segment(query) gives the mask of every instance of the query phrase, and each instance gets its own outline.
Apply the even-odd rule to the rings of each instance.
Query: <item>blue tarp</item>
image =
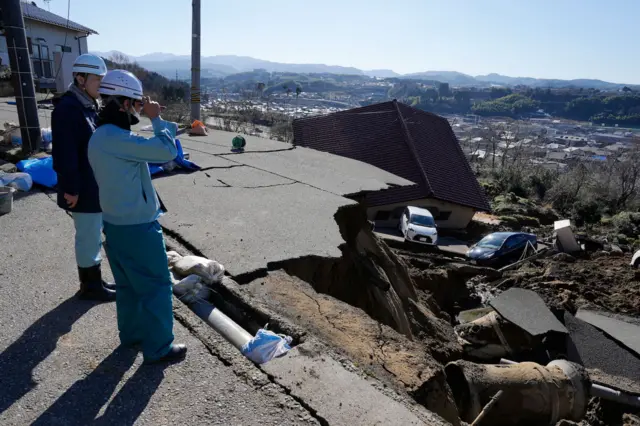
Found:
[[[44,158],[23,160],[17,163],[17,169],[28,174],[32,177],[33,182],[53,189],[57,183],[57,175],[53,168],[53,160],[51,156]],[[180,141],[176,139],[176,145],[178,150],[178,154],[174,160],[177,167],[189,170],[198,170],[201,168],[194,163],[184,158],[184,153]],[[162,164],[149,164],[149,168],[152,175],[165,171]]]
[[[53,159],[49,155],[49,157],[37,159],[28,159],[20,161],[16,165],[19,171],[24,172],[30,175],[34,183],[36,183],[53,189],[57,183],[57,175],[53,168]]]
[[[189,170],[200,170],[200,167],[194,163],[184,158],[184,153],[180,141],[177,139],[175,140],[178,153],[176,157],[173,161],[179,168],[183,168]],[[150,163],[149,167],[151,175],[154,175],[165,171],[162,164],[154,164]]]

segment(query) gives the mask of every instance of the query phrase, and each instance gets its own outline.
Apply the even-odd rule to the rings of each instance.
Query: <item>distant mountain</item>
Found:
[[[487,87],[493,85],[509,86],[526,85],[535,88],[561,88],[565,87],[590,88],[605,90],[617,90],[622,88],[626,85],[591,79],[577,79],[571,80],[549,79],[540,79],[528,77],[512,77],[493,73],[485,75],[474,76],[454,71],[430,71],[401,75],[389,69],[381,69],[364,71],[353,67],[319,64],[293,64],[274,62],[246,56],[226,55],[217,55],[201,57],[201,73],[203,77],[212,78],[219,78],[238,73],[262,69],[268,72],[287,72],[303,74],[320,73],[355,75],[383,78],[396,78],[422,80],[430,84],[434,81],[448,83],[453,86],[468,87]],[[178,55],[160,52],[151,53],[140,56],[131,56],[118,51],[108,52],[92,52],[107,58],[116,55],[122,55],[148,69],[159,73],[169,78],[175,78],[176,73],[180,79],[190,79],[191,60],[189,55]],[[632,88],[639,88],[640,86],[627,85]]]
[[[473,77],[469,75],[454,71],[429,71],[425,72],[406,74],[401,78],[418,79],[435,80],[448,83],[454,85],[477,85],[478,81]]]
[[[376,69],[374,70],[368,70],[364,71],[364,75],[371,77],[384,78],[391,78],[398,77],[401,75],[389,69]]]

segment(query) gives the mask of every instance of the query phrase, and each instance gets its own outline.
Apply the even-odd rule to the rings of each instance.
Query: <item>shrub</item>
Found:
[[[621,212],[614,216],[611,220],[611,222],[618,234],[623,234],[629,237],[633,237],[635,238],[638,234],[638,225],[640,225],[640,213],[632,212]]]
[[[595,200],[579,200],[572,206],[572,217],[577,226],[581,226],[585,224],[594,224],[599,222],[602,217],[602,205]]]
[[[500,216],[499,219],[502,225],[515,229],[520,229],[522,226],[519,220],[514,216]]]
[[[521,226],[540,227],[540,220],[534,217],[521,215],[513,215],[512,217],[519,222]]]

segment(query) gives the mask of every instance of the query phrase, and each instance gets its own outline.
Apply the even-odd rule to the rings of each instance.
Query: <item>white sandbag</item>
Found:
[[[216,261],[197,256],[183,256],[173,251],[167,252],[169,266],[175,273],[183,277],[195,274],[202,278],[203,282],[208,285],[220,282],[224,275],[225,270],[223,265]]]
[[[0,186],[12,187],[20,191],[28,192],[32,188],[33,182],[32,177],[27,173],[20,172],[16,173],[4,173],[0,172]]]

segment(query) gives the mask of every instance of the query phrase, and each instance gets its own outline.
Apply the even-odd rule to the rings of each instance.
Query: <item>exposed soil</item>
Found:
[[[430,355],[430,349],[443,344],[440,340],[434,339],[428,341],[410,340],[405,336],[373,319],[365,312],[330,296],[316,292],[311,285],[282,271],[270,272],[267,277],[258,279],[244,287],[259,301],[277,313],[287,317],[296,324],[350,358],[361,368],[395,388],[407,392],[429,409],[454,424],[458,424],[458,415],[449,390],[445,383],[442,365]]]
[[[511,287],[526,288],[537,292],[551,308],[564,309],[574,314],[580,306],[595,305],[611,312],[636,316],[640,316],[640,270],[632,268],[629,264],[631,259],[629,255],[614,256],[605,252],[591,254],[591,259],[578,259],[563,255],[556,255],[550,258],[529,262],[516,270],[505,273],[503,282],[498,283],[501,291]]]

